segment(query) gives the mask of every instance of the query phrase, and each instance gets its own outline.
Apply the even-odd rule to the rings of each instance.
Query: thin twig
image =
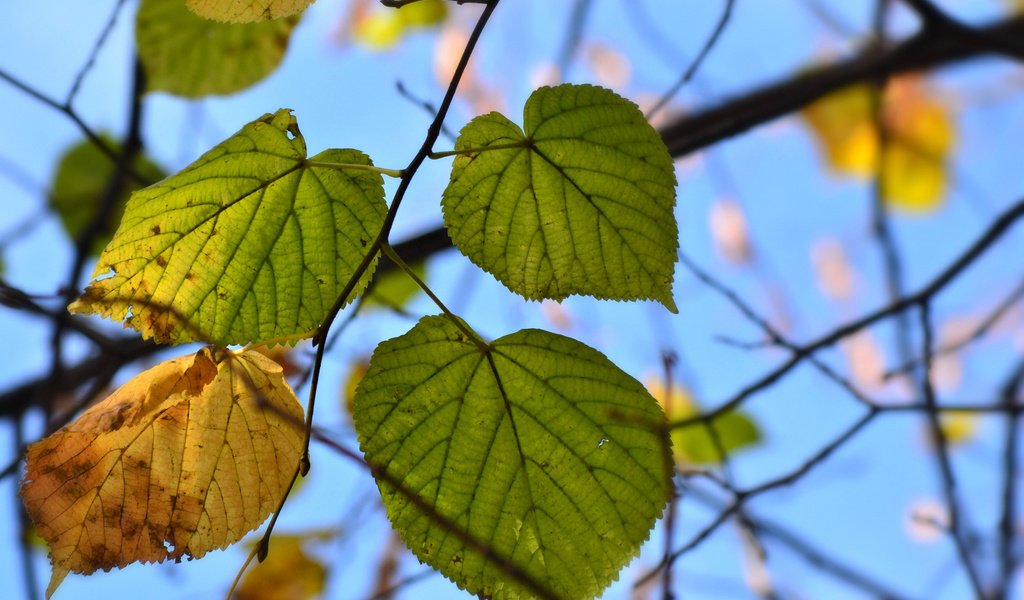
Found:
[[[734,4],[734,0],[725,0],[723,11],[714,29],[698,54],[676,82],[662,95],[655,105],[648,110],[645,116],[648,121],[652,120],[655,115],[668,104],[668,103],[683,86],[691,80],[707,56],[718,41],[730,18]]]
[[[945,432],[942,427],[935,394],[931,381],[931,372],[932,364],[930,351],[931,347],[932,331],[930,320],[930,301],[924,300],[919,303],[920,323],[922,331],[921,352],[924,359],[924,369],[920,376],[920,385],[925,404],[929,408],[925,412],[934,446],[942,481],[942,489],[949,516],[949,531],[959,557],[976,597],[981,600],[986,597],[964,537],[962,518],[957,497],[956,480],[949,454],[948,443]]]

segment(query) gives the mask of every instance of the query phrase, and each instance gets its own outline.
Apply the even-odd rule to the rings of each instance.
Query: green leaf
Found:
[[[366,293],[364,304],[367,308],[376,307],[381,307],[393,309],[401,309],[411,300],[417,296],[421,290],[418,284],[403,271],[396,269],[380,275]],[[426,279],[426,263],[420,262],[409,265],[413,272],[421,279]]]
[[[616,300],[655,299],[676,313],[671,287],[678,245],[674,207],[676,182],[672,160],[662,140],[634,104],[605,89],[587,85],[562,85],[540,88],[531,95],[524,108],[524,131],[498,112],[474,118],[459,134],[450,182],[443,196],[444,221],[455,244],[465,255],[512,290],[530,299],[562,299],[575,293]]]
[[[315,0],[186,0],[185,4],[189,10],[202,17],[216,21],[241,23],[273,20],[298,14]]]
[[[661,409],[645,388],[596,351],[570,338],[538,330],[523,330],[485,345],[468,337],[449,318],[425,317],[409,333],[381,344],[373,354],[368,372],[357,388],[353,417],[366,462],[385,470],[402,490],[377,477],[390,521],[416,556],[471,593],[484,597],[530,597],[536,594],[501,567],[510,563],[558,596],[568,598],[593,597],[606,587],[639,549],[668,500],[671,484],[671,457]],[[493,550],[486,556],[462,542],[431,512],[425,512],[407,497],[410,490],[438,514]]]
[[[761,441],[761,433],[756,423],[746,414],[740,411],[727,411],[713,419],[714,429],[717,440],[717,444],[710,431],[708,423],[698,422],[687,426],[672,429],[671,436],[674,453],[677,461],[684,465],[707,464],[717,464],[722,462],[722,452],[727,456],[738,450],[754,445]],[[673,386],[671,393],[667,393],[662,382],[648,382],[648,389],[661,405],[669,420],[673,422],[696,417],[705,412],[687,389],[677,386]]]
[[[115,174],[117,165],[87,138],[66,150],[59,162],[54,179],[49,206],[58,214],[70,238],[75,239],[93,222]],[[98,255],[109,241],[120,219],[130,193],[140,188],[141,184],[129,176],[125,179],[121,194],[117,198],[104,228],[99,232],[90,248],[91,254]],[[165,176],[164,171],[143,154],[134,159],[132,166],[135,172],[150,181],[157,181]],[[114,153],[121,153],[121,147],[110,135],[102,133],[98,136]]]
[[[157,0],[143,0],[138,11],[135,32],[138,52],[146,74],[147,90],[162,91],[186,97],[198,97],[211,94],[228,94],[244,89],[266,77],[279,65],[287,48],[292,30],[298,21],[298,16],[252,24],[232,24],[218,23],[196,16],[179,1]]]
[[[327,150],[307,161],[305,144],[291,111],[283,109],[252,122],[179,173],[132,195],[118,231],[100,258],[92,282],[81,297],[69,307],[72,312],[93,313],[119,320],[159,342],[205,341],[221,345],[240,344],[273,339],[306,337],[318,326],[358,266],[382,226],[386,208],[381,174],[365,168],[371,159],[357,150]],[[376,258],[349,297],[349,301],[365,287],[376,264]],[[323,163],[346,163],[347,168],[329,167]]]
[[[723,460],[706,424],[698,423],[687,427],[674,429],[672,433],[673,447],[681,462],[693,464],[717,464]],[[758,443],[761,438],[759,430],[752,420],[743,413],[735,412],[727,412],[713,420],[715,431],[722,450],[727,456],[738,450]]]

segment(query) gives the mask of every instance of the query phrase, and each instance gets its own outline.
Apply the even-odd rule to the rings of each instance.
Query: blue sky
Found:
[[[829,173],[813,138],[801,120],[786,117],[677,164],[680,249],[772,320],[779,316],[772,303],[780,297],[793,339],[807,340],[886,303],[880,256],[870,234],[870,185]],[[433,77],[434,33],[412,35],[394,50],[379,54],[335,42],[347,2],[318,0],[302,19],[281,69],[250,90],[224,98],[186,101],[158,93],[147,96],[143,136],[153,157],[169,171],[178,169],[247,122],[282,107],[293,108],[311,153],[332,147],[359,147],[383,167],[402,168],[419,146],[430,116],[394,91],[398,80],[417,96],[436,103],[443,92]],[[933,453],[922,443],[923,419],[913,414],[885,414],[796,485],[765,494],[750,505],[751,514],[780,524],[909,597],[966,598],[970,591],[948,539],[917,542],[905,530],[912,504],[940,497]],[[976,238],[993,215],[1024,195],[1014,140],[1024,128],[1019,71],[989,60],[942,71],[929,82],[953,106],[959,133],[951,169],[955,179],[940,211],[923,217],[896,214],[891,220],[905,261],[908,289],[918,289]],[[783,351],[742,349],[720,342],[720,335],[751,342],[761,337],[755,327],[677,265],[675,317],[652,303],[626,304],[573,298],[562,305],[573,325],[566,333],[602,351],[641,381],[660,372],[660,351],[670,347],[684,359],[680,374],[707,407],[716,405],[787,358]],[[51,296],[62,285],[74,253],[57,220],[42,209],[59,153],[82,137],[67,118],[0,81],[0,105],[7,116],[0,142],[0,236],[29,221],[32,232],[2,248],[6,280],[31,293]],[[676,99],[679,110],[707,105],[855,48],[810,11],[811,1],[738,2],[728,27],[692,84]],[[344,459],[317,447],[312,477],[285,509],[279,531],[347,527],[345,540],[320,548],[331,569],[327,598],[365,598],[387,528],[370,476]],[[762,444],[737,456],[731,468],[739,486],[751,486],[791,471],[856,420],[864,409],[806,365],[744,406],[764,433]],[[634,97],[667,89],[710,34],[722,3],[639,1],[664,40],[641,28],[630,1],[596,0],[584,42],[614,49],[628,59],[631,72],[620,93]],[[13,3],[0,27],[0,68],[52,97],[62,98],[116,3],[41,2]],[[511,119],[518,121],[535,73],[559,54],[571,2],[504,0],[495,15],[477,56],[480,79],[500,93]],[[222,595],[246,553],[234,547],[188,564],[139,567],[64,581],[59,597],[99,597],[143,593],[152,600]],[[543,307],[514,296],[452,251],[429,263],[429,282],[436,293],[488,338],[526,327],[557,328]],[[95,129],[123,133],[135,2],[128,1],[74,104],[79,116]],[[742,533],[731,521],[678,563],[674,579],[681,598],[757,598],[744,581]],[[353,323],[326,360],[317,421],[353,449],[357,445],[336,395],[353,361],[369,355],[376,343],[411,328],[410,318],[381,312]],[[1019,281],[1024,232],[1019,227],[934,303],[935,320],[985,313]],[[998,517],[998,458],[1002,420],[984,418],[975,437],[952,453],[971,526],[990,533]],[[4,389],[47,369],[50,330],[37,320],[0,307],[0,327],[9,342],[0,349],[0,381]],[[1019,314],[1008,332],[998,333],[963,360],[964,379],[945,401],[990,403],[990,389],[1021,356]],[[782,597],[863,598],[766,538],[768,571]],[[708,228],[708,212],[726,196],[742,204],[758,256],[756,268],[723,261]],[[447,179],[448,161],[429,163],[413,183],[392,238],[396,241],[440,223],[439,198]],[[854,299],[841,305],[820,294],[809,251],[822,238],[841,239],[861,284]],[[24,584],[17,555],[14,480],[0,481],[0,579],[9,598],[22,598]],[[714,517],[694,496],[681,501],[675,546],[682,544]],[[622,572],[606,598],[627,598],[634,578],[657,560],[663,542],[658,531],[639,560]],[[871,2],[819,2],[855,32],[869,32]],[[958,15],[977,23],[996,18],[1005,10],[1000,2],[953,2]],[[407,588],[403,597],[461,597],[454,587],[436,575]],[[0,465],[12,460],[13,432],[7,422],[0,425]],[[566,74],[571,81],[594,82],[599,75],[581,59]],[[888,324],[871,329],[893,365],[892,330]],[[447,123],[455,131],[474,115],[466,103],[458,102]],[[414,316],[438,312],[429,300],[421,296],[407,309]],[[850,368],[841,352],[832,349],[820,356],[841,371]],[[896,12],[893,30],[906,31],[914,25],[907,13]],[[43,583],[48,576],[47,561],[41,552],[35,558]],[[89,349],[81,344],[67,348],[72,359]],[[900,395],[891,387],[875,394],[880,400]],[[408,557],[402,572],[423,570]],[[38,418],[29,418],[28,431],[39,431]],[[469,5],[452,11],[476,14]]]

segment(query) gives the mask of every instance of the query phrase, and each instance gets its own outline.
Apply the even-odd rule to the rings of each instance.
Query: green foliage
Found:
[[[616,300],[655,299],[676,313],[671,291],[678,240],[674,212],[676,183],[672,161],[662,141],[634,104],[603,88],[586,85],[565,85],[536,89],[525,105],[523,130],[497,112],[474,118],[459,134],[451,178],[443,198],[444,219],[454,244],[473,262],[496,277],[510,289],[530,299],[562,299],[575,293]]]
[[[93,276],[114,275],[94,281],[70,308],[73,312],[94,313],[120,320],[159,342],[205,341],[225,345],[306,336],[319,324],[364,257],[369,244],[380,230],[386,210],[381,175],[370,168],[370,159],[356,150],[326,150],[307,161],[305,143],[289,110],[282,110],[252,122],[179,173],[132,196],[119,229],[101,257]],[[372,267],[363,276],[354,292],[363,290],[372,272]]]
[[[138,10],[135,34],[139,56],[145,69],[147,89],[151,91],[163,91],[186,97],[198,97],[211,94],[229,94],[246,88],[268,76],[280,63],[287,48],[292,31],[298,21],[298,16],[251,24],[228,24],[214,22],[195,15],[179,1],[143,0]]]
[[[368,307],[380,307],[392,309],[401,309],[422,291],[416,282],[401,271],[396,270],[381,274],[367,291],[363,303]],[[426,267],[424,263],[418,263],[411,266],[414,273],[421,279],[426,279]]]
[[[760,431],[754,422],[745,414],[738,412],[727,412],[713,420],[717,445],[707,425],[702,423],[674,429],[671,436],[675,453],[681,462],[693,464],[716,464],[722,461],[722,453],[728,456],[736,451],[758,443],[761,439]]]
[[[562,598],[596,596],[636,552],[666,504],[671,489],[671,465],[662,410],[642,385],[611,364],[603,355],[573,339],[538,330],[524,330],[483,345],[445,316],[423,318],[409,333],[380,344],[356,393],[353,418],[367,462],[378,467],[436,511]],[[486,597],[527,597],[533,595],[490,558],[469,546],[385,479],[377,478],[389,517],[411,551],[468,591]]]
[[[91,141],[86,139],[69,148],[60,159],[54,179],[50,201],[51,208],[57,212],[66,231],[72,239],[77,238],[96,218],[102,200],[112,184],[116,171],[116,165]],[[91,254],[98,255],[110,239],[120,220],[130,193],[143,186],[138,182],[127,176],[103,230],[96,236],[90,249]],[[132,166],[136,173],[150,181],[156,181],[164,177],[164,172],[146,156],[140,155],[133,160]],[[108,148],[117,153],[121,153],[121,146],[109,135],[101,133],[100,138]]]
[[[673,468],[665,414],[645,388],[598,352],[575,340],[539,330],[523,330],[487,344],[429,293],[446,315],[423,318],[409,333],[379,344],[352,401],[353,423],[394,527],[412,552],[466,590],[485,597],[530,597],[541,587],[565,599],[597,596],[638,551],[671,496]],[[331,149],[310,158],[292,112],[283,108],[248,124],[178,173],[131,195],[117,230],[98,260],[93,281],[69,310],[110,317],[161,343],[208,342],[208,356],[234,356],[224,345],[285,343],[328,330],[337,304],[350,302],[367,287],[382,250],[403,269],[379,280],[367,302],[399,307],[417,293],[424,265],[409,268],[385,244],[393,218],[385,204],[382,173],[405,177],[412,174],[378,168],[358,149]],[[674,165],[661,139],[634,104],[601,87],[565,85],[537,90],[526,102],[523,129],[496,112],[476,118],[460,133],[448,187],[442,198],[443,218],[454,242],[472,261],[526,299],[561,299],[576,294],[619,300],[657,300],[675,313],[672,285],[677,246]],[[137,18],[137,41],[150,88],[189,97],[235,92],[263,78],[277,66],[306,0],[186,0],[189,9],[205,17],[245,25],[208,22],[174,2],[143,0]],[[99,408],[60,431],[93,432],[121,425],[136,402],[154,410],[139,427],[163,431],[163,405],[176,402],[180,384],[198,399],[193,410],[172,420],[175,427],[192,427],[207,412],[221,414],[252,393],[294,398],[278,364],[260,355],[265,365],[250,387],[230,368],[185,369],[190,358],[167,361],[118,390]],[[245,515],[176,528],[173,535],[197,535],[195,557],[256,526],[294,483],[290,460],[273,474],[279,484],[254,511],[246,495],[212,497],[202,515]],[[147,553],[68,545],[54,559],[53,589],[67,571],[87,572],[166,557],[161,535],[147,537]],[[80,528],[95,531],[88,515],[52,509],[45,497],[62,479],[35,460],[22,492],[33,518],[74,538]],[[257,441],[297,448],[299,414],[289,414],[289,431],[232,429],[230,460],[252,466]],[[102,490],[111,506],[127,502],[122,484],[99,474],[61,496],[70,507]],[[435,24],[448,12],[439,0],[383,13],[406,28]],[[259,576],[273,580],[305,571],[309,577],[300,593],[313,595],[323,587],[322,568],[285,561]],[[85,158],[67,159],[77,169],[93,169],[92,198],[113,169],[87,148]],[[226,489],[267,488],[262,472],[235,482],[238,466],[210,481]],[[126,446],[88,442],[76,452],[92,466]],[[130,481],[158,481],[167,474],[138,460]],[[159,488],[148,502],[176,508],[173,488]],[[106,520],[98,538],[136,536]],[[239,589],[240,596],[266,589],[254,573]],[[63,444],[58,434],[33,446],[37,452]],[[215,373],[235,387],[207,389]]]

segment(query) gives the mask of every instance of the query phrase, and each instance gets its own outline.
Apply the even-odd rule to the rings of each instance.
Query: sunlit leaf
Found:
[[[356,41],[373,50],[384,50],[392,47],[401,40],[403,36],[413,30],[432,27],[444,21],[448,13],[447,1],[443,0],[420,0],[411,4],[405,5],[398,9],[381,7],[358,11],[351,25],[353,37]]]
[[[931,212],[939,206],[948,186],[947,160],[955,140],[954,124],[948,107],[928,94],[919,76],[911,75],[893,79],[887,87],[882,110],[887,136],[885,151],[882,157],[882,196],[892,208],[914,213]],[[874,92],[868,84],[858,84],[835,92],[808,106],[802,113],[821,143],[831,166],[840,172],[862,177],[873,176],[878,170],[878,142],[874,122]]]
[[[77,238],[95,219],[116,173],[116,164],[90,140],[83,140],[65,151],[60,160],[55,174],[50,201],[51,208],[57,212],[70,238]],[[98,233],[90,249],[90,253],[98,255],[109,241],[120,220],[130,193],[143,185],[130,176],[126,175],[119,195],[102,230]],[[164,172],[145,155],[138,155],[130,165],[138,175],[150,181],[158,181],[164,177]],[[121,146],[108,134],[100,134],[100,139],[115,153],[122,152]]]
[[[327,567],[307,552],[305,547],[312,537],[308,535],[291,535],[283,534],[270,537],[268,558],[255,566],[244,575],[234,595],[235,600],[309,600],[319,596],[324,590],[327,574]]]
[[[401,309],[421,292],[419,285],[403,271],[395,269],[380,275],[367,292],[364,303],[367,308],[380,307],[395,309]],[[409,266],[421,280],[426,278],[426,270],[425,263],[419,262]]]
[[[186,6],[193,12],[202,17],[216,21],[241,23],[273,20],[298,14],[315,0],[185,0]]]
[[[276,69],[286,51],[292,31],[298,21],[297,16],[266,22],[247,24],[233,24],[219,23],[197,16],[178,1],[158,0],[143,0],[138,10],[135,33],[139,56],[145,69],[147,89],[151,91],[163,91],[186,97],[197,97],[212,94],[229,94],[246,88],[264,78]]]
[[[142,562],[201,557],[209,551],[225,547],[260,525],[277,506],[294,475],[302,448],[302,409],[276,364],[256,353],[202,350],[196,354],[167,361],[137,376],[62,429],[28,448],[25,479],[20,493],[39,533],[50,544],[53,569],[50,594],[69,572],[86,573]]]
[[[760,430],[750,417],[740,411],[728,411],[713,420],[714,434],[717,438],[717,445],[708,424],[700,423],[672,429],[671,437],[674,455],[678,463],[684,465],[716,464],[723,461],[722,453],[728,456],[739,450],[755,445],[761,441]],[[676,421],[699,416],[703,411],[688,391],[678,386],[673,386],[671,393],[667,393],[662,383],[657,381],[647,382],[647,387],[665,411],[669,421]]]
[[[460,251],[515,292],[529,299],[562,299],[575,293],[616,300],[654,299],[676,313],[671,287],[678,244],[674,210],[676,181],[672,161],[659,135],[644,119],[637,106],[608,90],[588,85],[564,85],[536,90],[524,106],[524,130],[496,112],[474,118],[460,133],[449,185],[443,195],[444,220],[452,239]]]
[[[378,346],[368,372],[357,389],[354,418],[365,459],[401,483],[402,490],[377,477],[390,521],[416,556],[471,593],[484,597],[534,597],[526,583],[502,570],[501,557],[561,598],[595,597],[636,553],[666,504],[671,486],[669,444],[664,433],[664,415],[646,390],[598,352],[570,338],[538,330],[525,330],[500,338],[482,349],[446,317],[426,317],[407,333]],[[454,535],[434,512],[492,550],[486,556]],[[434,511],[423,511],[406,494],[414,493]]]
[[[132,195],[120,226],[94,271],[95,279],[69,310],[80,313],[94,313],[118,320],[159,342],[205,341],[226,345],[308,335],[321,321],[352,275],[382,225],[386,210],[381,174],[355,168],[333,169],[322,164],[370,165],[369,158],[357,150],[327,150],[307,160],[305,143],[289,110],[281,110],[252,122],[179,173]],[[372,273],[374,262],[354,291],[361,292]]]

